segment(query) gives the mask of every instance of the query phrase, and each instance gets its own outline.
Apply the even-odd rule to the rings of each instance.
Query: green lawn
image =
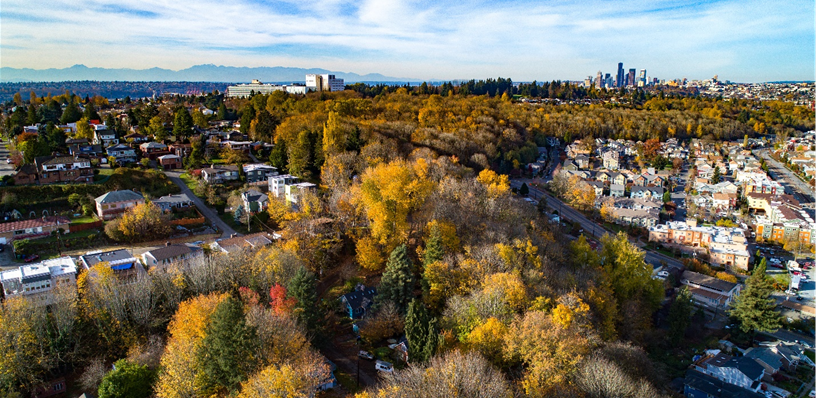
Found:
[[[187,173],[182,173],[179,177],[185,184],[189,189],[194,191],[198,184],[197,179]]]
[[[226,212],[223,214],[219,215],[219,218],[227,224],[238,232],[242,234],[247,234],[259,232],[263,231],[262,227],[254,218],[251,224],[252,231],[248,231],[246,224],[240,224],[236,223],[234,219],[234,215],[230,212]]]
[[[82,238],[87,237],[93,234],[99,234],[99,231],[95,229],[90,229],[81,231],[62,235],[61,238],[63,241],[67,239],[78,238]],[[54,236],[50,236],[40,239],[36,242],[41,243],[56,242],[58,238]]]
[[[94,216],[93,215],[89,216],[84,215],[77,218],[72,218],[71,220],[71,224],[79,224],[95,222],[96,220]]]
[[[114,171],[114,169],[109,167],[104,168],[100,167],[100,168],[95,169],[99,171],[99,174],[95,175],[94,178],[94,183],[104,183],[110,178]]]

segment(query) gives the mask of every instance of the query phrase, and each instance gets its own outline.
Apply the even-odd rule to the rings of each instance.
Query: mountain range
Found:
[[[269,67],[244,67],[218,66],[210,64],[196,65],[189,68],[176,71],[154,67],[149,69],[115,69],[91,67],[79,64],[68,68],[57,69],[55,68],[38,70],[29,68],[18,68],[4,67],[0,68],[0,82],[45,82],[90,80],[95,81],[177,81],[200,82],[249,82],[254,78],[266,83],[284,83],[305,82],[305,74],[333,74],[349,83],[360,82],[419,82],[415,79],[390,77],[377,73],[361,75],[350,72],[335,72],[319,68]]]

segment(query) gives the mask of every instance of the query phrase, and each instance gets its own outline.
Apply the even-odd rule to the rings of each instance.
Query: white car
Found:
[[[375,369],[379,371],[390,373],[394,372],[393,371],[393,366],[391,363],[380,360],[375,361]]]

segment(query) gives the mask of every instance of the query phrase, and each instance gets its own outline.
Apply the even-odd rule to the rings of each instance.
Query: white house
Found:
[[[2,283],[3,291],[6,298],[22,296],[35,300],[40,304],[47,305],[52,303],[53,297],[49,294],[54,288],[64,286],[75,290],[77,269],[75,261],[69,256],[45,260],[39,263],[21,266],[17,268],[0,272],[0,283]]]

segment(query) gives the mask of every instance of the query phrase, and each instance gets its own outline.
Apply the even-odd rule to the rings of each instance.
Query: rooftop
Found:
[[[61,216],[52,217],[45,217],[41,218],[18,221],[4,223],[0,223],[0,232],[4,232],[29,229],[32,228],[57,225],[66,224],[70,224],[70,220]]]
[[[131,190],[119,190],[109,192],[95,199],[96,202],[101,204],[108,203],[122,202],[123,201],[144,200],[144,197],[142,195]]]
[[[727,293],[733,290],[738,284],[719,279],[691,271],[687,270],[682,273],[682,280],[686,280],[693,284],[720,292]]]

